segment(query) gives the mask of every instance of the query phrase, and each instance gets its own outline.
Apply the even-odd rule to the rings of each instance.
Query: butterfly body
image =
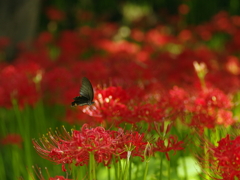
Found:
[[[82,85],[80,89],[80,96],[75,97],[73,102],[71,103],[73,107],[87,105],[91,105],[95,102],[93,102],[94,95],[92,86],[89,80],[85,77],[83,77],[82,80]]]

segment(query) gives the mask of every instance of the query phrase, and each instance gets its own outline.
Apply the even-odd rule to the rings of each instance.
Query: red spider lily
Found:
[[[238,16],[234,16],[230,17],[228,13],[225,11],[221,11],[213,17],[211,21],[207,23],[199,25],[198,26],[194,28],[196,33],[204,40],[210,40],[214,34],[221,32],[221,33],[225,33],[231,35],[235,33],[237,31],[238,27]]]
[[[94,85],[94,82],[103,83],[103,80],[108,81],[109,77],[110,70],[104,63],[106,60],[104,58],[97,56],[95,56],[93,57],[87,61],[74,62],[71,66],[70,68],[73,76],[75,78],[75,82],[79,82],[80,78],[78,77],[83,77],[83,76],[87,77],[93,81],[93,83]],[[96,70],[97,68],[97,72]],[[105,83],[107,83],[106,81]]]
[[[178,36],[180,40],[180,41],[184,42],[191,41],[193,39],[192,34],[193,33],[189,30],[185,29],[181,31]]]
[[[102,41],[100,45],[98,45],[109,53],[114,54],[118,54],[120,55],[127,54],[129,55],[137,53],[139,48],[138,47],[135,43],[131,43],[126,41],[115,42],[109,41],[104,40],[106,41]]]
[[[232,33],[235,29],[234,27],[233,29],[232,22],[230,22],[230,18],[227,12],[223,11],[222,11],[220,12],[214,16],[212,20],[213,26],[218,31],[222,31],[227,33],[232,34]]]
[[[83,51],[87,46],[88,45],[84,44],[85,42],[86,41],[81,41],[79,36],[76,32],[72,31],[65,31],[60,34],[60,37],[57,43],[58,47],[60,48],[61,52],[60,56],[58,60],[62,63],[66,63],[66,61],[72,61],[78,59],[78,58],[83,52]]]
[[[232,112],[228,110],[220,109],[219,111],[218,109],[217,116],[217,124],[227,126],[232,125],[236,122],[234,118],[233,119],[233,114]]]
[[[42,85],[42,89],[46,98],[48,98],[46,100],[51,103],[58,103],[65,104],[65,99],[67,99],[63,96],[66,91],[71,87],[73,87],[72,76],[70,72],[67,69],[59,67],[55,67],[57,68],[52,69],[52,71],[46,72],[43,76]]]
[[[114,136],[116,138],[116,142],[117,142],[115,145],[116,150],[116,154],[120,154],[120,158],[128,158],[128,153],[131,152],[131,157],[139,156],[140,157],[143,159],[144,159],[144,152],[146,148],[147,142],[146,143],[144,134],[141,134],[137,132],[132,132],[130,131],[124,132],[123,129],[120,129],[116,132],[111,132]]]
[[[186,109],[186,105],[188,104],[190,100],[189,93],[187,93],[187,91],[182,88],[180,88],[176,86],[174,86],[173,89],[169,90],[168,96],[167,96],[165,101],[168,105],[168,106],[172,108],[172,111],[176,113],[176,112],[183,111]]]
[[[54,177],[50,177],[49,180],[72,180],[67,178],[66,178],[62,176],[56,176]]]
[[[157,105],[159,104],[155,104],[145,103],[147,104],[135,106],[132,112],[132,119],[133,117],[132,123],[141,122],[139,121],[144,121],[149,123],[157,121],[161,121],[166,117],[166,113],[164,108],[160,106]]]
[[[231,73],[223,71],[217,71],[219,72],[209,73],[207,74],[206,79],[207,82],[211,82],[216,87],[222,91],[228,94],[232,94],[237,92],[239,89],[240,84],[240,80],[239,80],[238,76],[234,75]]]
[[[54,7],[48,7],[46,11],[46,14],[50,20],[57,21],[61,21],[65,19],[65,13],[62,11]]]
[[[138,29],[132,29],[131,31],[131,35],[132,39],[136,41],[141,42],[144,40],[144,32]]]
[[[122,158],[127,158],[126,153],[131,150],[131,156],[139,156],[143,158],[144,154],[145,146],[148,143],[144,141],[144,135],[137,132],[124,132],[121,128],[117,131],[106,131],[103,127],[89,128],[87,124],[84,124],[81,129],[81,131],[73,130],[71,136],[64,128],[62,134],[59,132],[56,134],[49,132],[49,138],[44,137],[40,140],[42,145],[42,146],[35,140],[32,141],[36,150],[42,157],[52,161],[58,164],[63,164],[63,171],[66,170],[64,166],[66,164],[70,164],[74,163],[76,167],[77,166],[82,166],[88,164],[89,158],[89,153],[93,153],[97,163],[102,163],[106,166],[110,164],[113,156],[119,156]]]
[[[191,118],[191,123],[190,121],[189,126],[198,128],[202,133],[204,128],[208,128],[210,129],[215,127],[216,125],[216,117],[215,113],[213,114],[208,114],[203,112],[202,114],[201,112],[194,114]]]
[[[23,63],[17,63],[16,65],[16,69],[17,67],[18,71],[23,72],[24,72],[24,73],[29,80],[34,82],[36,83],[40,83],[42,76],[42,69],[39,64],[38,64],[34,62],[27,62]]]
[[[99,28],[96,29],[101,30],[102,34],[101,38],[110,38],[115,37],[113,36],[117,33],[119,26],[117,25],[119,24],[106,22],[104,23],[97,27]]]
[[[2,138],[1,139],[0,141],[2,145],[16,145],[21,148],[22,146],[23,139],[22,139],[21,135],[17,134],[9,134],[4,137]]]
[[[104,120],[110,120],[113,118],[117,119],[118,118],[122,119],[124,117],[130,112],[125,104],[130,100],[126,92],[120,87],[108,87],[108,88],[101,90],[97,90],[95,97],[95,105],[92,107],[86,107],[83,111],[91,116],[101,117]]]
[[[170,131],[173,124],[168,124],[166,128],[165,129],[165,125],[164,121],[160,123],[154,122],[154,128],[157,133],[159,136],[159,137],[155,143],[154,141],[153,148],[153,152],[164,152],[168,160],[170,160],[170,158],[168,154],[168,152],[172,150],[176,153],[176,151],[185,149],[184,148],[184,142],[182,141],[178,141],[178,140],[177,136],[171,135],[168,136],[170,137],[166,137],[166,136]]]
[[[167,95],[163,99],[166,105],[169,109],[172,115],[172,119],[180,117],[183,122],[188,125],[194,127],[198,127],[201,131],[204,127],[209,128],[213,128],[217,125],[221,125],[228,126],[235,122],[233,118],[232,111],[231,113],[232,104],[231,100],[220,90],[216,88],[209,88],[202,90],[191,89],[187,94],[187,91],[177,87],[174,87],[174,89],[169,91]]]
[[[108,101],[110,102],[112,100],[119,102],[120,102],[124,103],[128,101],[130,97],[129,96],[125,90],[124,90],[120,87],[116,87],[112,86],[102,90],[98,90],[96,93],[98,97],[98,94],[101,94],[101,99],[102,99],[108,102]]]
[[[99,163],[103,162],[104,164],[108,164],[111,159],[112,154],[113,150],[111,146],[113,140],[109,135],[103,128],[99,127],[92,129],[87,129],[87,125],[83,125],[81,132],[76,130],[73,131],[71,136],[65,131],[64,133],[66,137],[62,136],[62,137],[49,134],[50,142],[41,141],[44,147],[43,149],[36,141],[33,141],[34,146],[40,155],[59,164],[71,164],[75,161],[75,166],[82,166],[88,164],[89,157],[89,153],[92,152],[95,154],[96,161]]]
[[[168,152],[172,150],[173,150],[175,154],[176,152],[177,151],[182,150],[184,149],[183,144],[184,146],[184,142],[182,141],[178,141],[178,138],[175,136],[172,135],[167,138],[158,138],[156,142],[155,141],[154,151],[164,152],[168,160],[170,160],[170,158],[168,154]]]
[[[175,39],[175,38],[166,32],[164,32],[165,28],[164,30],[165,27],[161,27],[157,29],[153,29],[147,32],[146,37],[146,41],[152,45],[157,47],[167,45],[165,44],[172,43]]]
[[[131,123],[133,124],[137,122],[144,121],[149,123],[156,121],[161,121],[167,116],[166,112],[166,108],[165,102],[163,103],[159,100],[161,102],[156,103],[158,99],[154,97],[147,97],[147,95],[143,93],[143,91],[138,88],[131,89],[129,95],[127,93],[128,91],[121,88],[112,86],[102,90],[97,90],[95,98],[95,104],[92,106],[88,106],[84,107],[83,112],[84,112],[91,116],[100,118],[104,121],[111,123],[119,124],[125,122]],[[133,93],[132,99],[130,98],[130,93]],[[140,101],[139,96],[142,97],[142,101]],[[152,102],[156,104],[152,104]]]
[[[227,56],[227,61],[225,67],[226,65],[226,70],[231,73],[235,75],[239,75],[240,73],[240,69],[239,58],[238,58],[235,56],[229,56],[228,58]]]
[[[215,127],[218,124],[223,124],[226,126],[230,125],[234,123],[234,119],[232,118],[232,114],[231,110],[232,104],[229,98],[221,91],[217,89],[210,88],[206,90],[199,93],[199,94],[196,98],[194,103],[192,107],[189,106],[189,109],[193,114],[191,125],[195,126],[195,125],[199,127],[200,126],[211,128]]]
[[[33,62],[37,64],[41,67],[43,68],[47,68],[52,67],[54,63],[51,58],[49,54],[49,48],[45,45],[39,43],[39,44],[36,45],[37,50],[29,51],[24,51],[20,54],[19,55],[17,59],[15,59],[18,64],[23,64],[29,62]],[[42,70],[45,71],[45,69]],[[37,41],[36,43],[38,43]]]
[[[240,140],[240,136],[238,136],[234,139],[231,139],[229,135],[226,136],[226,137],[222,139],[218,142],[218,146],[212,146],[210,147],[208,152],[212,158],[210,160],[211,167],[210,167],[214,174],[217,175],[221,176],[223,180],[233,180],[237,178],[240,178],[240,151],[240,145],[239,147]]]
[[[35,44],[38,48],[42,48],[47,45],[52,44],[54,41],[53,33],[52,35],[50,32],[46,31],[42,32],[38,35],[38,37],[35,42]]]
[[[109,71],[110,75],[114,81],[114,79],[120,80],[118,79],[123,79],[124,84],[130,81],[132,85],[133,83],[131,82],[134,82],[138,80],[144,80],[152,77],[151,72],[143,62],[141,62],[141,59],[145,59],[149,55],[146,51],[139,53],[139,46],[135,43],[131,43],[126,41],[114,42],[113,41],[104,39],[104,40],[99,41],[97,45],[100,49],[104,49],[106,52],[108,60],[105,60],[106,65],[110,66]],[[145,54],[145,58],[143,57],[138,58],[141,53]]]
[[[142,82],[149,81],[150,78],[151,80],[153,76],[151,70],[147,68],[146,64],[133,59],[136,57],[131,58],[128,56],[127,58],[118,56],[117,54],[117,59],[114,54],[114,56],[112,57],[110,57],[110,66],[111,68],[110,75],[112,78],[114,83],[115,82],[119,82],[117,85],[121,84],[122,86],[137,85],[141,84]]]
[[[232,41],[228,46],[230,53],[232,51],[233,52],[237,52],[237,48],[238,50],[240,46],[239,33],[240,30],[238,28],[233,34]]]
[[[228,109],[232,107],[232,104],[230,100],[221,90],[214,88],[208,88],[205,92],[205,90],[200,92],[198,96],[197,98],[196,96],[195,105],[197,106],[196,109],[203,108],[209,108],[207,107],[216,108],[223,108]],[[198,107],[199,106],[201,107]]]
[[[33,75],[32,73],[34,72],[26,71],[29,67],[25,66],[26,69],[24,70],[20,68],[13,66],[6,66],[5,68],[0,71],[0,86],[1,84],[0,92],[2,96],[0,98],[0,106],[11,107],[12,105],[12,101],[13,99],[17,100],[18,104],[22,109],[26,104],[33,105],[38,101],[39,95],[37,92],[34,81],[33,77],[35,76],[35,71]]]

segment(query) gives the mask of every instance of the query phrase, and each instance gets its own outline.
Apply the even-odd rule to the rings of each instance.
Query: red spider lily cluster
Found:
[[[0,106],[3,106],[8,108],[12,106],[12,100],[15,99],[17,100],[20,107],[24,107],[26,104],[33,105],[34,105],[39,98],[39,93],[37,92],[36,85],[34,81],[37,76],[38,71],[40,70],[38,65],[36,63],[30,62],[29,63],[19,64],[15,66],[12,65],[6,66],[1,69],[0,76]]]
[[[113,40],[117,34],[120,27],[115,24],[102,24],[97,28],[81,27],[74,31],[62,31],[57,38],[48,32],[41,33],[35,43],[35,49],[31,51],[22,51],[13,64],[0,63],[0,106],[11,108],[12,100],[16,99],[21,107],[28,104],[33,106],[39,99],[43,99],[45,103],[66,105],[68,107],[74,97],[79,94],[80,82],[83,76],[88,77],[93,84],[95,91],[96,106],[91,110],[84,110],[94,117],[100,117],[105,120],[114,117],[126,118],[133,122],[142,120],[151,121],[160,120],[170,114],[165,114],[164,109],[172,108],[172,112],[179,111],[186,111],[194,114],[193,121],[189,124],[196,124],[195,121],[201,121],[205,127],[214,127],[214,123],[228,125],[233,123],[232,116],[230,110],[232,106],[228,94],[234,94],[239,87],[240,83],[238,75],[240,71],[238,63],[238,57],[233,55],[238,46],[236,35],[240,28],[236,16],[232,17],[222,11],[209,22],[194,29],[186,28],[179,32],[179,36],[172,35],[167,26],[162,25],[144,32],[134,28],[128,37],[131,41],[122,40],[117,42]],[[202,43],[195,43],[206,41],[202,34],[209,34],[209,42],[217,32],[231,36],[223,44],[225,51],[213,51]],[[205,63],[208,70],[205,79],[207,88],[202,88],[193,66],[194,61]],[[67,119],[72,123],[77,115],[68,108],[69,113]],[[182,41],[183,32],[192,33],[187,40]],[[151,118],[143,117],[149,113]],[[223,117],[228,117],[226,123]],[[170,49],[176,48],[176,52]]]
[[[220,176],[222,180],[230,180],[239,179],[240,177],[240,164],[239,160],[240,156],[240,149],[239,144],[240,140],[240,136],[235,137],[234,139],[229,136],[231,135],[227,135],[226,137],[222,139],[218,142],[218,146],[215,146],[211,145],[208,149],[208,153],[211,157],[209,161],[207,161],[210,165],[210,169],[214,172],[212,176],[213,179],[218,179],[220,178],[216,178],[216,175]],[[202,162],[207,163],[202,160],[200,161]]]
[[[73,30],[66,30],[55,34],[51,32],[42,32],[36,40],[31,50],[22,49],[13,63],[9,64],[0,61],[0,107],[11,109],[16,101],[22,110],[25,106],[34,107],[38,101],[43,101],[45,105],[62,105],[66,110],[64,120],[72,124],[83,124],[81,131],[73,130],[70,134],[65,130],[55,133],[49,132],[48,137],[43,137],[39,142],[33,140],[34,147],[42,157],[62,165],[64,172],[66,163],[78,166],[88,165],[91,152],[93,154],[96,162],[108,166],[114,161],[137,156],[144,160],[148,156],[152,156],[158,152],[163,152],[170,161],[169,151],[183,150],[183,141],[178,141],[177,136],[171,134],[167,137],[162,135],[163,128],[156,128],[156,123],[163,124],[167,121],[174,125],[180,123],[187,127],[196,128],[201,136],[205,128],[212,129],[219,125],[226,127],[237,122],[233,112],[236,104],[234,100],[238,93],[240,86],[240,68],[239,59],[240,39],[240,16],[230,16],[225,12],[219,12],[210,22],[193,27],[186,27],[160,24],[156,27],[143,30],[132,28],[127,36],[121,37],[121,26],[113,23],[100,23],[95,27],[82,26]],[[217,166],[221,171],[220,176],[228,178],[239,177],[237,138],[231,141],[228,137],[219,141],[219,146],[211,149],[213,156],[220,162]],[[82,77],[86,77],[92,82],[94,90],[94,105],[90,106],[71,108],[71,103],[74,97],[78,96]],[[150,128],[146,132],[152,131],[154,127],[159,137],[153,140],[147,140],[146,134],[135,131],[124,130],[120,128],[116,130],[108,130],[96,125],[101,123],[106,127],[120,127],[126,124],[130,124],[134,127],[143,122]],[[49,8],[46,13],[50,20],[59,23],[65,20],[65,14],[57,9]],[[5,39],[0,39],[0,53],[4,53],[4,49],[9,42]],[[218,36],[222,38],[221,46],[211,46]],[[183,5],[178,10],[183,15],[188,13],[188,8]],[[85,12],[79,12],[80,20]],[[85,122],[96,128],[90,128]],[[65,179],[57,176],[53,179]],[[231,159],[231,163],[226,162]]]
[[[176,86],[166,92],[161,94],[162,97],[152,97],[141,95],[143,102],[139,101],[139,97],[130,97],[122,88],[116,87],[110,87],[103,90],[96,91],[96,100],[95,106],[85,107],[82,111],[92,116],[99,117],[108,122],[119,124],[123,122],[134,123],[142,121],[149,123],[156,122],[160,122],[167,118],[174,121],[178,117],[183,117],[182,121],[186,124],[192,127],[197,127],[201,129],[205,127],[209,128],[213,128],[217,125],[223,125],[227,126],[234,123],[233,115],[231,110],[232,106],[231,100],[225,93],[218,89],[213,87],[206,89],[193,89],[191,94],[183,89]],[[190,115],[190,119],[186,123],[186,115]]]
[[[93,153],[96,162],[104,164],[106,166],[110,166],[110,164],[121,159],[125,159],[138,156],[145,160],[146,157],[153,156],[153,153],[158,151],[166,153],[166,154],[169,159],[167,153],[172,150],[176,151],[184,149],[183,142],[177,140],[177,137],[170,136],[169,138],[160,138],[160,136],[156,142],[147,141],[144,133],[140,133],[136,131],[125,131],[120,128],[116,131],[112,130],[105,130],[103,127],[89,128],[87,124],[84,124],[81,129],[81,131],[75,130],[74,129],[70,135],[64,128],[62,133],[59,132],[54,134],[49,131],[48,138],[45,137],[40,140],[42,144],[40,144],[35,140],[33,140],[34,147],[41,156],[58,164],[63,164],[63,171],[66,171],[64,164],[73,164],[76,166],[81,166],[89,164],[89,154]],[[165,140],[169,141],[166,146]]]

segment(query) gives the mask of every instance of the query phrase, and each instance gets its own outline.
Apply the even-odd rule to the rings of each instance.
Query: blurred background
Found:
[[[188,0],[152,0],[148,1],[142,0],[118,0],[114,1],[110,0],[95,1],[91,0],[74,0],[70,1],[58,0],[12,0],[8,1],[0,1],[0,22],[1,26],[0,31],[0,37],[5,50],[0,60],[13,61],[21,45],[30,48],[33,40],[41,31],[49,31],[54,32],[68,29],[72,30],[85,25],[94,27],[100,22],[112,22],[119,23],[130,28],[139,27],[146,29],[148,28],[155,27],[160,24],[168,24],[182,29],[185,26],[196,25],[208,21],[212,16],[221,11],[225,11],[232,15],[238,15],[240,12],[240,2],[237,0],[222,1],[216,0],[207,1],[197,0],[192,1]]]
[[[173,117],[170,113],[176,113],[188,111],[198,117],[190,123],[186,122],[177,126],[178,131],[172,132],[184,139],[191,131],[192,127],[185,129],[186,124],[195,124],[198,129],[212,128],[218,125],[230,125],[235,122],[234,115],[239,119],[240,59],[240,0],[83,0],[1,0],[0,5],[0,123],[0,179],[33,179],[29,170],[32,165],[39,167],[48,167],[49,175],[66,175],[61,169],[61,165],[56,165],[40,157],[33,147],[31,140],[39,137],[51,130],[64,125],[69,132],[72,128],[80,129],[83,123],[88,123],[94,126],[103,124],[107,127],[112,127],[112,119],[117,120],[118,125],[135,124],[144,121],[146,126],[169,116]],[[172,175],[171,180],[187,179],[198,180],[202,179],[200,168],[195,168],[195,161],[192,148],[188,147],[181,155],[171,156]],[[71,108],[71,103],[74,97],[79,96],[79,90],[82,76],[88,77],[94,87],[96,104],[93,108],[83,107]],[[151,163],[149,168],[151,172],[148,179],[161,178],[156,163],[158,155]],[[201,88],[202,84],[212,88],[209,94],[205,95]],[[107,177],[106,171],[101,171],[106,167],[102,167],[97,176],[103,179]],[[165,159],[162,167],[166,171],[170,163]],[[221,114],[215,115],[212,111],[215,107]],[[138,160],[134,165],[135,169],[142,162]],[[236,106],[232,107],[232,101],[237,101]],[[193,104],[184,106],[185,101]],[[198,107],[195,113],[192,107]],[[138,172],[143,172],[141,165]],[[163,180],[170,179],[165,175]],[[206,98],[206,104],[201,102]],[[187,164],[181,166],[182,161]],[[220,102],[216,103],[219,96]],[[196,66],[194,70],[193,61]],[[180,173],[176,173],[178,168]]]

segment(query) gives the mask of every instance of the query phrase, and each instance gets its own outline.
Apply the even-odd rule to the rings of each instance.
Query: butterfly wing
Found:
[[[93,88],[90,81],[85,77],[83,77],[82,80],[82,85],[80,91],[80,95],[86,98],[90,101],[92,102],[94,97]]]
[[[80,106],[87,105],[89,100],[89,99],[83,96],[77,96],[79,97],[75,97],[73,102],[70,104],[74,107],[79,105]]]

